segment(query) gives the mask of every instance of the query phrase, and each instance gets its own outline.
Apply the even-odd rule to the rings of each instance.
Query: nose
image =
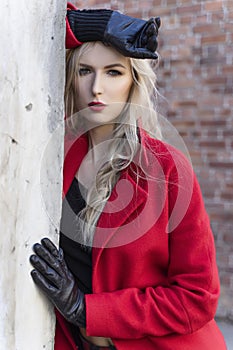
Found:
[[[94,96],[95,96],[99,95],[103,93],[103,82],[101,76],[101,74],[97,72],[96,72],[93,79],[92,86],[92,92]]]

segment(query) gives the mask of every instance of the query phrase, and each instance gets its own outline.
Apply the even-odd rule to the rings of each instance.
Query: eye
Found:
[[[91,73],[91,69],[87,67],[83,67],[81,68],[80,68],[78,72],[80,76],[84,76],[90,74]]]
[[[108,75],[116,77],[115,76],[123,75],[122,74],[119,70],[113,69],[109,70],[107,72]]]

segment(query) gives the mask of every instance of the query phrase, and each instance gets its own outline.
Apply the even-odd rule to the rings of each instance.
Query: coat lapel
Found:
[[[64,156],[63,179],[63,198],[67,193],[76,174],[78,170],[83,159],[84,158],[88,151],[88,138],[86,134],[85,134],[80,137],[76,136],[78,135],[73,135],[69,133],[65,136],[64,147]]]
[[[105,248],[113,248],[128,244],[141,236],[138,225],[134,227],[134,219],[137,217],[140,210],[140,206],[147,201],[148,197],[147,190],[135,182],[134,176],[130,175],[132,171],[128,170],[123,172],[114,188],[110,197],[106,204],[102,213],[100,216],[94,237],[92,258],[94,262],[93,267],[93,279],[100,258]]]

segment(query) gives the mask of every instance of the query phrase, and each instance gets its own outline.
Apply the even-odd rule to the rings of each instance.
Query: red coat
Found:
[[[132,185],[133,190],[137,189],[132,196],[126,208],[119,207],[119,211],[111,204],[122,203],[118,200],[121,194],[124,202],[129,194],[126,187],[119,188],[115,187],[107,204],[105,212],[101,214],[95,236],[95,245],[92,255],[93,263],[93,294],[86,295],[87,335],[111,338],[118,350],[152,350],[156,349],[161,350],[225,350],[226,346],[223,337],[214,320],[219,294],[219,281],[216,263],[213,237],[199,186],[190,164],[183,155],[172,147],[142,133],[142,147],[141,160],[135,158],[136,164],[140,161],[147,179],[143,175],[137,184],[134,170],[128,168],[123,172],[118,183],[124,179],[128,181],[126,186]],[[66,193],[88,149],[87,138],[80,137],[65,156],[64,169],[64,193]],[[59,314],[56,336],[55,350],[69,350],[76,349],[64,320]],[[115,211],[111,215],[109,211],[114,207]],[[102,229],[111,227],[110,231]]]

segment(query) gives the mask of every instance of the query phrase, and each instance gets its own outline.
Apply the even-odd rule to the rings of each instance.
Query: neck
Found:
[[[98,144],[110,139],[112,134],[113,128],[113,124],[105,124],[107,125],[102,125],[94,128],[89,131],[89,134],[91,146],[92,147]]]
[[[89,131],[89,145],[91,160],[92,164],[96,166],[100,160],[107,159],[107,153],[109,145],[108,139],[109,140],[111,140],[111,138],[113,130],[113,124],[105,124],[107,125],[102,125],[94,128]]]

